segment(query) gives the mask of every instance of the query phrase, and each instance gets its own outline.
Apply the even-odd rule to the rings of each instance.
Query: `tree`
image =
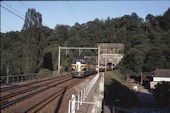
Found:
[[[169,46],[165,48],[163,52],[163,56],[167,59],[166,60],[163,67],[169,69],[170,69],[170,46]]]
[[[138,21],[139,19],[138,15],[134,12],[131,14],[131,18],[135,21]]]
[[[24,59],[25,65],[24,73],[32,73],[37,72],[38,69],[37,68],[38,63],[39,51],[40,50],[39,46],[41,39],[41,35],[42,19],[41,14],[35,11],[37,10],[34,9],[28,9],[27,13],[26,11],[25,21],[22,32],[23,34],[23,48],[25,49],[23,49],[25,60]]]
[[[130,74],[135,73],[140,73],[142,72],[142,68],[145,56],[144,52],[135,48],[133,49],[131,49],[126,55],[119,66],[120,69],[122,73],[126,74],[128,73],[132,73]]]
[[[164,30],[168,31],[170,28],[170,7],[163,15],[163,16],[158,18],[159,24],[160,22],[160,28],[161,26]]]
[[[28,11],[26,13],[25,18],[25,22],[23,28],[23,30],[27,30],[25,29],[35,27],[37,28],[40,28],[42,25],[42,17],[40,13],[39,12],[35,12],[37,11],[33,8],[34,9],[28,9]]]
[[[147,23],[148,21],[150,24],[151,22],[152,26],[155,20],[155,16],[151,14],[148,14],[145,19]]]
[[[55,37],[55,41],[57,41],[57,43],[63,44],[60,46],[64,45],[62,46],[67,46],[67,42],[69,35],[69,31],[70,27],[67,25],[57,25],[55,28],[54,32],[55,34],[54,39]]]
[[[22,55],[22,51],[21,44],[22,46],[20,34],[19,32],[15,32],[11,31],[11,32],[6,33],[2,35],[1,36],[1,75],[5,75],[7,74],[6,69],[7,71],[7,65],[9,68],[9,74],[21,74],[22,72],[22,63],[23,65],[22,60],[23,56]]]
[[[148,71],[153,71],[158,68],[163,68],[163,66],[165,62],[166,59],[165,58],[163,55],[163,54],[160,48],[154,47],[152,48],[150,48],[146,54],[146,56],[144,62],[143,70]]]
[[[1,34],[1,69],[4,75],[6,72],[6,67],[9,63],[11,72],[14,74],[20,73],[32,73],[37,72],[41,69],[50,67],[49,69],[53,70],[57,70],[57,62],[58,46],[66,46],[93,47],[97,45],[97,43],[122,43],[126,45],[124,51],[125,55],[120,64],[121,72],[138,73],[142,71],[151,71],[157,68],[170,68],[170,51],[169,53],[170,47],[169,45],[170,41],[169,35],[170,35],[169,25],[170,9],[169,9],[161,16],[155,16],[151,14],[148,14],[145,21],[141,18],[135,13],[133,13],[130,15],[125,15],[119,18],[112,18],[108,17],[106,20],[98,19],[81,24],[77,23],[71,27],[67,25],[56,25],[55,29],[50,29],[42,25],[42,18],[41,14],[34,9],[28,9],[25,16],[25,22],[23,28],[21,32],[10,32]],[[70,65],[67,61],[71,61],[77,54],[75,53],[71,53],[68,58],[63,57],[65,64]],[[82,55],[92,55],[96,53],[93,51],[83,51]],[[46,65],[49,60],[50,66]]]

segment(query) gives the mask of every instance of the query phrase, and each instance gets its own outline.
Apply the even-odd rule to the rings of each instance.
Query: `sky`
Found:
[[[57,24],[61,24],[68,25],[72,26],[77,22],[81,24],[86,23],[89,21],[92,21],[97,18],[105,20],[109,17],[112,18],[116,18],[121,17],[125,15],[131,15],[131,13],[135,12],[138,16],[144,19],[149,13],[155,16],[159,15],[163,15],[164,12],[169,8],[170,8],[170,1],[132,1],[116,1],[112,0],[114,1],[20,1],[1,1],[1,32],[17,31],[21,30],[24,23],[25,15],[26,11],[27,12],[28,8],[35,8],[37,12],[39,12],[42,16],[43,21],[43,25],[47,26],[50,28],[54,29]],[[4,7],[8,9],[8,10],[4,9]],[[12,11],[13,13],[9,12]]]

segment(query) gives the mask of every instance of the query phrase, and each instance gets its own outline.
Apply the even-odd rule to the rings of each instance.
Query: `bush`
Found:
[[[40,70],[39,70],[38,74],[40,75],[43,74],[52,73],[52,71],[48,69],[44,68]]]

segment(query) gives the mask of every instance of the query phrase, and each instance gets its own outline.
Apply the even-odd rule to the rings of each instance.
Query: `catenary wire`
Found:
[[[21,19],[25,21],[25,19],[12,11],[5,7],[0,4],[0,6],[9,12],[13,14]],[[26,22],[30,23],[27,21],[26,21]]]
[[[6,25],[1,22],[1,26],[2,25],[9,29],[13,31],[17,31],[16,30]]]
[[[78,19],[75,14],[68,0],[67,1],[68,5],[71,10],[71,11],[73,14],[77,22],[79,22]]]
[[[1,2],[12,9],[18,13],[22,16],[25,16],[23,14],[18,11],[14,8],[4,2]]]

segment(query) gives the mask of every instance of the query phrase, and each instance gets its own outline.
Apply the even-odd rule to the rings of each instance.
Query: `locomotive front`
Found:
[[[72,74],[71,72],[72,76],[73,77],[85,77],[86,75],[86,70],[88,66],[88,64],[86,60],[84,59],[74,59],[72,62],[71,66],[72,70]]]

